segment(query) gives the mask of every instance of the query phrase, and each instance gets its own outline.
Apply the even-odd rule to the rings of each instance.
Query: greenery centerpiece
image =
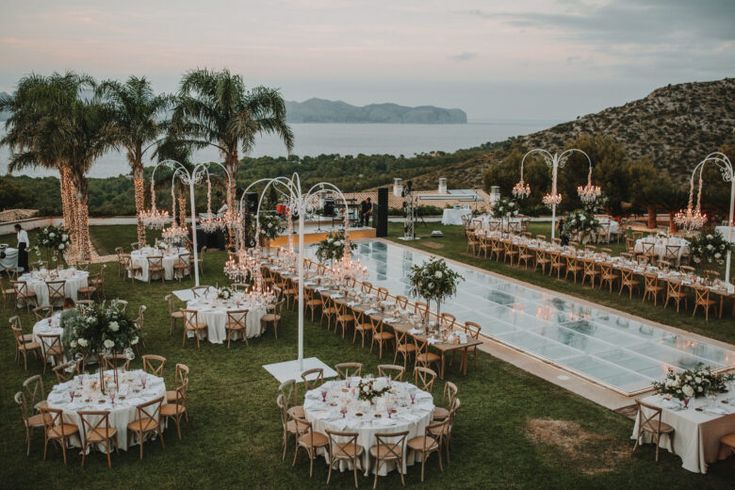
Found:
[[[277,214],[265,214],[259,217],[259,222],[260,226],[259,233],[259,237],[262,245],[268,248],[270,247],[270,242],[281,234],[286,228],[285,220]]]
[[[599,230],[600,226],[600,221],[595,216],[591,208],[574,210],[567,214],[562,231],[566,234],[577,238],[582,243],[588,243]]]
[[[441,303],[444,299],[455,295],[459,281],[464,280],[462,276],[448,266],[444,259],[434,257],[420,265],[413,265],[408,277],[412,294],[422,297],[430,304],[435,300],[437,307],[437,318],[440,314]],[[425,319],[425,328],[428,335],[429,319],[428,313]]]
[[[504,219],[514,217],[519,214],[519,207],[517,203],[514,199],[510,198],[501,198],[496,202],[494,203],[491,209],[491,213],[492,217]]]
[[[41,253],[41,249],[45,249],[47,261],[57,263],[59,260],[64,261],[64,253],[71,245],[71,240],[69,232],[62,226],[56,226],[50,225],[42,229],[39,235],[38,244],[35,248],[36,254],[40,257]]]
[[[78,314],[62,316],[61,325],[63,329],[62,340],[66,352],[76,359],[90,359],[97,357],[100,364],[100,387],[104,393],[105,387],[102,360],[103,356],[122,354],[131,359],[134,357],[132,347],[139,342],[138,331],[133,321],[124,313],[116,302],[112,301],[108,304],[104,302],[91,305],[81,305],[77,307]]]
[[[345,244],[349,242],[345,239],[345,234],[343,230],[341,230],[334,232],[330,232],[325,239],[317,243],[316,257],[321,262],[333,261],[343,258],[345,251]],[[349,241],[350,250],[356,249],[356,244]]]
[[[675,398],[682,401],[687,405],[689,399],[702,397],[708,394],[714,394],[726,392],[726,383],[734,378],[732,375],[728,375],[713,373],[710,367],[700,367],[679,372],[675,372],[673,369],[669,368],[665,379],[660,382],[654,382],[653,386],[657,393],[669,398]]]
[[[735,246],[731,243],[727,241],[719,231],[713,229],[704,231],[691,240],[690,245],[690,252],[693,262],[697,264],[716,264],[720,265],[724,264],[727,252],[735,250]]]
[[[221,300],[227,301],[231,299],[234,293],[229,287],[221,287],[220,289],[219,287],[217,294],[217,298]]]
[[[390,385],[378,380],[368,379],[360,381],[358,385],[358,399],[362,401],[366,401],[373,405],[375,399],[381,397],[391,389]]]

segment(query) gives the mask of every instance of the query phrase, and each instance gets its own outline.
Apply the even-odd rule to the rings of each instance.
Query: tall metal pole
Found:
[[[732,246],[734,240],[733,231],[735,228],[734,214],[735,202],[735,175],[731,175],[731,190],[729,210],[728,229],[728,240]],[[725,280],[728,284],[730,282],[731,262],[731,250],[728,249],[726,260]]]
[[[196,224],[195,197],[194,179],[189,177],[190,202],[191,214],[192,241],[194,260],[195,288],[200,285],[199,278],[198,249],[197,241]]]
[[[551,165],[552,165],[552,190],[551,195],[556,196],[557,194],[557,186],[558,168],[559,162],[558,155],[554,154]],[[557,206],[555,202],[552,206],[552,230],[551,232],[552,242],[555,238],[555,233],[556,229],[555,225],[556,217],[556,208]]]
[[[299,369],[303,372],[304,328],[304,221],[305,207],[302,199],[299,206],[299,239],[298,262],[298,302],[299,306],[298,319],[298,351]]]

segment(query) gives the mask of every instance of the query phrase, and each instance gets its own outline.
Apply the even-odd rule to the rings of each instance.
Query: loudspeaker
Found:
[[[248,192],[246,195],[245,203],[249,213],[254,213],[257,211],[258,201],[258,194],[254,192]]]
[[[382,187],[378,189],[377,209],[374,215],[374,222],[376,230],[376,237],[387,237],[388,233],[388,195],[389,189],[386,187]]]
[[[326,198],[324,203],[323,214],[325,216],[331,217],[335,216],[335,202],[333,198]]]

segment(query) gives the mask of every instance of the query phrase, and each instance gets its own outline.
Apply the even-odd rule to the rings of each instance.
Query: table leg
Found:
[[[440,378],[443,379],[444,379],[445,364],[445,355],[444,351],[441,351],[440,374]]]

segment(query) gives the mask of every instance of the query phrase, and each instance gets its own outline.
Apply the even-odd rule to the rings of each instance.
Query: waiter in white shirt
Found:
[[[29,239],[26,230],[24,230],[20,224],[15,224],[14,228],[15,228],[17,235],[18,259],[18,268],[22,268],[23,272],[28,272],[28,254],[27,250],[29,246]]]

